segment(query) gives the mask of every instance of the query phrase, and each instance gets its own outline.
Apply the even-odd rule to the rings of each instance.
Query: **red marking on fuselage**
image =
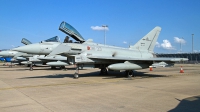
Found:
[[[87,46],[87,50],[90,50],[90,46]]]

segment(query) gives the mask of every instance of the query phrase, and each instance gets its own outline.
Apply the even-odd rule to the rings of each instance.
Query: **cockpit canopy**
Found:
[[[21,43],[25,44],[26,45],[32,44],[30,41],[25,38],[22,38]]]
[[[63,21],[60,25],[59,30],[60,30],[70,36],[77,41],[82,42],[80,43],[85,42],[85,40],[77,30],[69,24]]]
[[[45,42],[59,42],[60,40],[58,36],[56,36],[49,39],[43,41]]]

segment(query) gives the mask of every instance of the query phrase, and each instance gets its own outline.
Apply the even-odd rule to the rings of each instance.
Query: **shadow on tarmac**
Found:
[[[99,73],[101,72],[97,71],[95,72],[87,73],[83,74],[79,74],[79,78],[90,77],[102,77],[102,79],[106,79],[121,78],[128,78],[126,77],[124,72],[108,72],[108,75],[103,75]],[[39,76],[27,77],[21,78],[19,79],[23,79],[38,78],[63,78],[67,77],[70,78],[74,78],[74,75],[72,74],[54,74],[52,75]],[[134,75],[135,73],[134,77],[145,78],[151,78],[162,77],[166,77],[168,76],[162,75],[148,74],[144,74],[147,72],[138,72],[134,71]]]
[[[76,70],[73,68],[62,69],[58,68],[52,69],[48,67],[42,67],[43,68],[41,69],[41,66],[40,68],[35,67],[34,66],[33,71],[37,70],[35,71],[42,70],[52,70],[52,71],[59,70],[66,70],[64,71],[71,70]],[[22,68],[22,66],[19,70],[16,66],[16,69],[9,70],[11,69],[7,70],[0,70],[1,71],[30,71],[30,69],[31,68],[27,67]],[[5,68],[5,67],[4,66],[4,68]],[[9,68],[9,67],[8,66],[8,68]],[[14,68],[14,67],[13,66],[13,68]]]
[[[199,96],[195,96],[186,98],[182,100],[176,99],[180,101],[180,103],[173,109],[167,112],[200,112],[200,94]]]

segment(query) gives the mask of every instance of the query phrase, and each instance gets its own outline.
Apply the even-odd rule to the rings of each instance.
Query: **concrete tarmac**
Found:
[[[79,71],[80,75],[80,79],[73,79],[74,70],[71,67],[66,70],[51,70],[50,67],[34,67],[34,71],[29,71],[29,68],[24,66],[15,66],[11,68],[0,63],[0,111],[3,112],[44,112],[168,112],[200,112],[200,65],[196,64],[191,64],[175,65],[175,67],[163,68],[153,68],[153,72],[148,69],[134,71],[136,76],[130,79],[123,77],[124,73],[112,72],[107,72],[110,74],[106,76],[99,75],[99,69],[81,70]],[[180,73],[180,66],[183,66],[184,73]]]

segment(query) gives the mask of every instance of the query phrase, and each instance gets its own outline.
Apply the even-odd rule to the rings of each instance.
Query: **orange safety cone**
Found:
[[[153,71],[153,69],[151,65],[149,68],[150,71]]]
[[[184,73],[184,71],[181,65],[180,72],[180,73]]]

